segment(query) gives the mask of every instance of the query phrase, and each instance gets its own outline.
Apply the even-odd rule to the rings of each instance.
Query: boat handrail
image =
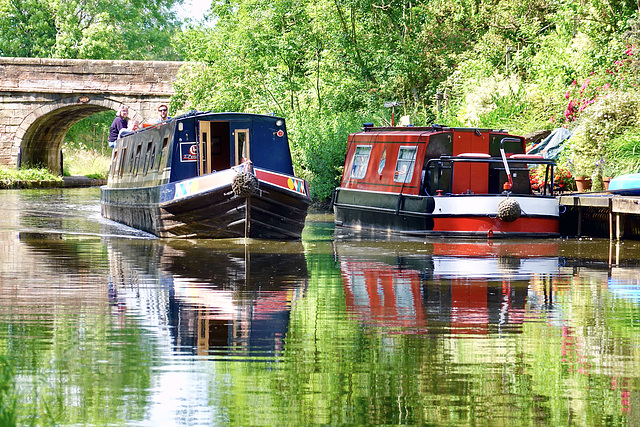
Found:
[[[478,153],[471,152],[467,153],[462,153],[457,155],[456,157],[465,158],[488,158],[492,157],[488,154],[486,153]]]
[[[494,157],[487,155],[487,157],[482,157],[475,155],[481,153],[465,153],[456,156],[444,155],[437,158],[432,158],[427,161],[427,165],[432,162],[441,162],[454,163],[458,162],[481,163],[503,163],[502,157]],[[539,164],[554,165],[557,163],[552,159],[546,159],[541,156],[539,157],[533,157],[533,155],[527,155],[527,157],[522,157],[513,155],[507,158],[508,163],[515,163],[520,164],[524,163],[531,164]]]
[[[540,160],[545,158],[541,155],[529,154],[511,154],[508,158],[512,159],[533,160]]]

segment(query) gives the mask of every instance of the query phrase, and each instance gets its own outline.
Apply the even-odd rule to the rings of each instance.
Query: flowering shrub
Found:
[[[556,191],[564,191],[573,190],[575,187],[575,182],[569,169],[561,166],[556,166],[554,173],[554,187]],[[529,174],[530,178],[530,184],[533,191],[542,191],[544,188],[546,166],[540,164],[539,166],[530,168]]]
[[[572,190],[575,188],[575,181],[570,171],[566,168],[559,166],[555,168],[554,175],[554,180],[555,186],[559,191]]]
[[[566,92],[564,96],[568,103],[564,113],[564,118],[567,123],[575,121],[585,109],[599,98],[606,95],[610,90],[625,90],[632,86],[636,86],[635,79],[631,78],[636,74],[637,64],[633,57],[635,46],[627,46],[625,51],[620,59],[615,61],[610,68],[606,70],[604,74],[598,74],[592,71],[589,76],[580,82],[574,79],[569,88]]]
[[[579,123],[568,142],[571,149],[570,159],[573,165],[575,175],[591,176],[602,172],[598,162],[607,155],[607,148],[611,140],[622,133],[628,128],[636,126],[638,120],[638,108],[640,104],[640,98],[636,93],[612,91],[610,93],[595,100],[589,108],[582,113]]]

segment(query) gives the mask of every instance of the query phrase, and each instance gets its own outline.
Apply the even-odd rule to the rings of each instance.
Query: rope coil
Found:
[[[498,218],[503,221],[508,222],[512,222],[518,219],[521,215],[521,208],[518,202],[515,199],[507,198],[501,201],[498,205]]]
[[[244,197],[248,197],[258,193],[259,186],[259,182],[255,175],[249,172],[244,171],[239,173],[232,179],[232,189],[234,194],[238,196]]]

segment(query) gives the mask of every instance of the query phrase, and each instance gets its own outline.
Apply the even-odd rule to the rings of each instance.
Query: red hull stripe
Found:
[[[434,231],[467,232],[487,232],[491,231],[494,233],[527,233],[531,234],[542,233],[559,233],[559,223],[558,219],[542,218],[530,218],[522,217],[513,222],[506,222],[497,218],[481,217],[455,217],[437,218],[434,218]]]
[[[255,168],[254,170],[257,178],[261,181],[267,182],[273,185],[290,190],[309,197],[308,187],[306,181],[295,177],[290,176]]]

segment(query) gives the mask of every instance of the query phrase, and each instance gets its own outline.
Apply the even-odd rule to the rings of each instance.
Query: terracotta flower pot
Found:
[[[584,192],[590,189],[592,184],[591,177],[577,176],[576,175],[575,180],[577,191],[578,192]]]
[[[603,182],[603,186],[605,191],[607,191],[609,186],[609,183],[611,179],[611,177],[604,177],[602,178]]]

